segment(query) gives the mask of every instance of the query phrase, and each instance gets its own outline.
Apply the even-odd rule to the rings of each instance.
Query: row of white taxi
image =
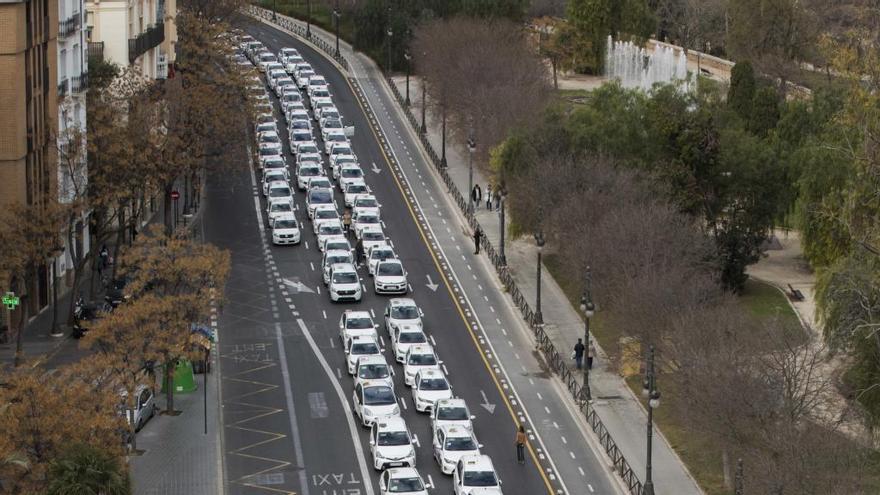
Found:
[[[348,137],[353,133],[343,125],[327,83],[294,48],[283,48],[276,56],[259,42],[247,36],[241,38],[241,50],[265,75],[267,85],[279,100],[285,118],[292,152],[295,158],[295,185],[306,194],[307,213],[322,253],[322,277],[332,301],[361,300],[362,286],[350,244],[338,213],[332,181],[336,181],[345,206],[352,209],[352,233],[363,244],[366,266],[377,294],[407,294],[409,287],[403,266],[383,231],[378,200],[369,189]],[[500,483],[490,457],[481,454],[472,423],[473,418],[464,400],[455,397],[432,345],[423,330],[422,311],[411,298],[392,298],[384,311],[384,326],[390,340],[395,361],[402,366],[403,377],[417,411],[430,414],[433,457],[444,474],[452,475],[455,495],[501,494]],[[370,428],[370,449],[374,468],[381,473],[379,483],[382,494],[427,494],[425,483],[417,471],[414,439],[401,414],[401,405],[392,378],[396,371],[387,363],[375,323],[368,311],[345,310],[339,321],[339,338],[346,356],[346,370],[354,378],[353,409],[362,426]],[[256,128],[263,194],[267,197],[267,212],[274,245],[299,244],[303,237],[296,219],[290,177],[269,96],[251,88],[258,110]],[[315,122],[323,144],[320,148],[313,137]],[[323,154],[327,156],[331,177],[324,174]]]

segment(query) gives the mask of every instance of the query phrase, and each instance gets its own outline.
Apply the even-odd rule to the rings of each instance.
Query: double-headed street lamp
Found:
[[[410,84],[411,62],[411,56],[407,50],[404,54],[404,56],[406,63],[406,75],[405,98],[405,106],[409,107],[411,103],[410,98]]]
[[[649,350],[646,373],[646,377],[643,383],[642,395],[647,398],[648,404],[647,441],[647,451],[646,474],[643,490],[643,495],[654,495],[654,487],[652,479],[652,448],[653,426],[653,410],[660,405],[660,393],[657,389],[656,385],[655,366],[654,358],[655,348],[653,344],[651,344]]]
[[[426,130],[426,79],[424,76],[421,79],[421,120],[420,133],[425,134]],[[423,56],[427,55],[423,52]]]
[[[537,277],[536,300],[536,305],[535,320],[538,325],[543,325],[543,319],[541,305],[541,291],[542,269],[542,253],[545,242],[545,238],[542,230],[539,230],[534,236],[537,247]]]
[[[470,136],[467,141],[468,155],[468,207],[467,209],[468,213],[473,213],[474,209],[474,203],[475,199],[473,193],[474,186],[473,185],[473,156],[476,150],[476,143],[473,135],[473,131],[471,131]],[[444,154],[444,161],[445,159],[445,152]]]
[[[277,22],[277,0],[273,0],[273,13],[272,11],[273,17],[273,22]]]
[[[500,220],[499,224],[500,232],[500,261],[502,266],[506,266],[505,243],[505,205],[507,193],[506,186],[503,180],[502,180],[499,186],[500,190],[499,192],[500,198]]]
[[[442,123],[441,136],[441,167],[447,167],[446,152],[446,106],[445,102],[441,104]],[[470,194],[469,190],[466,194]]]
[[[584,287],[580,303],[580,308],[584,315],[584,343],[586,347],[585,352],[589,353],[591,348],[590,325],[590,321],[594,314],[595,308],[592,298],[591,289],[591,271],[589,266],[586,266]],[[590,367],[589,364],[589,358],[583,366],[583,385],[581,390],[582,394],[582,400],[588,402],[592,400],[589,376]]]
[[[306,33],[306,38],[309,39],[311,38],[311,0],[307,0],[307,9],[306,20],[307,24]]]
[[[335,22],[335,54],[337,57],[340,55],[339,44],[339,28],[341,13],[339,7],[339,0],[336,0],[336,4],[333,11],[333,15]]]

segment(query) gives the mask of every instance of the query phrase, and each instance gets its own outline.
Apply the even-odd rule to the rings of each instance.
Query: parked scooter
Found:
[[[82,297],[79,297],[75,303],[74,312],[74,319],[72,336],[78,339],[84,336],[90,326],[89,322],[97,320],[102,312],[110,312],[114,309],[109,296],[105,296],[105,300],[102,304],[90,303],[86,303]]]

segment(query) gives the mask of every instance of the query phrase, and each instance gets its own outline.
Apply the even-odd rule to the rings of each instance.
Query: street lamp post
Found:
[[[646,480],[643,486],[643,495],[654,495],[654,486],[652,478],[652,454],[653,420],[653,410],[660,405],[660,393],[656,387],[656,383],[654,357],[655,349],[653,343],[649,348],[646,378],[643,384],[643,394],[648,400],[647,444]]]
[[[447,167],[446,152],[446,107],[445,103],[441,105],[442,119],[442,124],[441,147],[441,167]],[[469,190],[466,194],[470,194]]]
[[[421,120],[420,133],[424,134],[426,131],[426,80],[424,76],[421,79]]]
[[[307,24],[306,33],[306,38],[309,39],[311,38],[311,0],[307,0],[307,11],[306,20]]]
[[[591,289],[591,271],[589,266],[586,266],[584,287],[580,303],[580,308],[584,315],[584,340],[587,356],[589,355],[591,345],[590,328],[590,321],[594,314],[595,308],[592,298]],[[583,375],[582,399],[588,402],[592,400],[589,373],[590,369],[589,362],[589,358],[583,367]]]
[[[468,157],[468,210],[467,208],[468,213],[473,213],[474,209],[473,184],[473,155],[476,150],[476,145],[472,132],[470,137],[468,138],[467,145],[469,154]],[[445,152],[444,157],[445,159]]]
[[[337,57],[340,55],[339,44],[339,25],[340,21],[341,13],[339,9],[339,0],[336,0],[335,10],[334,8],[333,14],[335,21],[335,54]]]
[[[539,230],[534,236],[538,250],[537,255],[537,276],[536,299],[536,306],[535,319],[538,326],[543,324],[541,293],[542,267],[542,253],[545,242],[545,238],[542,230]]]
[[[277,0],[273,0],[273,22],[277,22]]]
[[[392,51],[392,41],[393,31],[390,26],[389,27],[386,33],[388,38],[388,42],[387,59],[386,72],[390,75],[391,71]]]
[[[404,57],[406,62],[406,74],[405,97],[405,106],[409,107],[411,103],[410,98],[410,84],[411,62],[411,57],[408,51],[404,53]]]
[[[502,181],[500,185],[500,220],[499,224],[500,232],[500,259],[502,266],[506,266],[505,243],[505,207],[507,192],[504,182]]]

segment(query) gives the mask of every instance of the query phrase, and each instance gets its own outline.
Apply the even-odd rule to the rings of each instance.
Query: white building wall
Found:
[[[58,184],[59,201],[68,203],[74,200],[78,190],[83,190],[87,184],[87,172],[85,152],[86,114],[86,106],[85,97],[88,86],[87,40],[85,33],[85,6],[83,0],[58,0],[59,9],[58,62],[58,78],[59,84],[66,80],[63,92],[59,96],[58,115],[59,129],[57,140],[59,149]],[[67,245],[65,236],[65,252],[55,260],[58,277],[62,277],[67,271],[73,268],[73,247]],[[66,145],[72,134],[71,129],[79,129],[81,155],[77,157],[71,156]],[[83,225],[82,244],[83,256],[88,252],[88,213],[84,212],[81,219]]]
[[[133,65],[149,78],[154,79],[162,76],[157,66],[164,46],[166,51],[176,40],[176,29],[168,27],[168,20],[176,17],[176,2],[161,1],[164,11],[164,16],[159,12],[160,0],[88,0],[85,5],[89,13],[87,22],[91,33],[90,42],[104,42],[104,60],[124,67],[129,65],[128,41],[160,22],[166,21],[166,38],[164,42],[152,48],[138,58]],[[169,42],[169,32],[173,33],[173,42]]]

